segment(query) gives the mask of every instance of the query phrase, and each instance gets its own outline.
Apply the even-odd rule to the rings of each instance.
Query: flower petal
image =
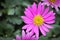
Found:
[[[51,24],[55,23],[55,20],[51,20],[53,21],[47,21],[44,23]]]
[[[16,40],[21,40],[21,37],[18,35],[16,35]]]
[[[55,6],[56,11],[58,12],[59,10],[57,6]]]
[[[37,8],[36,3],[33,3],[32,8],[32,12],[34,16],[35,16],[37,12]]]
[[[30,26],[28,25],[26,25],[22,27],[22,29],[26,29]]]
[[[45,18],[45,21],[50,21],[55,19],[55,16],[50,16],[52,17]]]
[[[49,7],[47,7],[42,15],[43,16],[45,16],[48,12],[49,11]]]
[[[42,5],[42,11],[41,11],[43,15],[44,9],[44,5]]]
[[[43,29],[41,25],[40,30],[44,37],[45,35],[46,37],[46,33]]]
[[[26,35],[24,30],[22,30],[22,37],[25,37]]]
[[[33,18],[33,14],[32,14],[30,6],[27,7],[29,8],[26,8],[25,12],[24,10],[25,15],[29,18]]]
[[[28,31],[32,30],[33,26],[31,25],[27,28],[26,32],[30,32]]]
[[[47,32],[49,32],[48,28],[43,25],[42,24],[42,29]]]
[[[29,32],[25,35],[29,37],[30,37],[34,34],[33,30]]]
[[[38,14],[42,13],[41,12],[41,1],[38,5]]]
[[[26,24],[32,24],[32,20],[25,16],[21,16],[21,17],[24,21]]]
[[[52,15],[54,15],[53,11],[50,11],[49,13],[44,16],[44,18],[46,18]]]
[[[46,27],[48,28],[52,28],[54,27],[47,24],[42,24]]]
[[[35,35],[31,36],[34,38],[35,38]]]
[[[34,26],[33,30],[34,29],[33,31],[35,32],[36,38],[39,38],[39,33],[38,26]]]
[[[41,2],[38,4],[38,14],[42,14],[44,10],[44,7]]]

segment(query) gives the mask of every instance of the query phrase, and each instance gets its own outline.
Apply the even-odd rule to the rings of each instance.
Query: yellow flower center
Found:
[[[56,0],[50,0],[48,1],[54,3]]]
[[[43,24],[44,20],[42,16],[40,15],[36,15],[33,19],[34,24],[38,26],[41,26],[39,25]]]

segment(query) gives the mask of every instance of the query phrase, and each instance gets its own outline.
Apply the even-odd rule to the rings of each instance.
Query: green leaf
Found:
[[[60,26],[57,27],[51,30],[53,31],[55,35],[59,35],[60,34],[59,30],[60,32]]]
[[[22,1],[23,0],[5,0],[5,2],[6,8],[11,7],[15,7],[16,5],[20,5]]]
[[[11,23],[20,25],[22,23],[22,19],[21,21],[20,17],[15,17],[11,16],[13,17],[8,17],[7,20],[8,21]]]
[[[14,8],[9,8],[8,11],[8,15],[14,15],[15,11]]]
[[[52,36],[52,32],[51,31],[47,33],[46,37],[51,37]]]
[[[5,21],[0,21],[0,35],[4,36],[5,37],[10,37],[12,34],[14,30],[14,26],[13,26]]]
[[[2,12],[0,12],[0,16],[2,16]]]
[[[5,32],[7,36],[11,36],[14,30],[14,26],[13,26],[9,24],[7,24],[5,30],[7,31]]]
[[[13,40],[13,38],[8,38],[0,37],[0,40]]]
[[[56,37],[58,38],[53,38],[50,40],[60,40],[60,37]]]
[[[16,35],[20,35],[21,37],[21,30],[18,29],[18,30],[14,32],[15,37]]]
[[[39,40],[48,40],[48,37],[40,36]]]
[[[58,13],[56,14],[60,15],[60,10],[55,12]]]
[[[15,15],[21,16],[23,13],[21,13],[21,9],[22,10],[20,6],[18,7],[16,7],[15,10]]]
[[[22,6],[26,6],[31,5],[30,3],[26,2],[22,2]]]

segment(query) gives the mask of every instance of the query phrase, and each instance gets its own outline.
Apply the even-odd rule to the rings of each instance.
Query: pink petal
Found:
[[[36,35],[33,35],[32,38],[32,40],[38,40],[40,38],[36,38]]]
[[[41,13],[42,9],[41,1],[38,5],[38,14],[41,14],[42,12]]]
[[[60,6],[60,0],[56,0],[56,3],[55,1],[56,6]]]
[[[16,40],[21,40],[21,37],[18,35],[16,35]]]
[[[32,14],[30,6],[27,7],[29,8],[26,8],[25,12],[24,10],[25,15],[29,18],[33,18],[33,14]]]
[[[36,15],[37,11],[37,8],[36,3],[33,3],[32,7],[32,11],[33,15]]]
[[[32,20],[25,16],[21,16],[21,17],[24,21],[26,24],[32,24]]]
[[[47,32],[49,32],[48,28],[43,25],[42,24],[42,29]]]
[[[31,14],[32,13],[32,9],[29,5],[28,7],[27,7],[29,11],[30,9]]]
[[[57,13],[52,14],[55,15]]]
[[[48,12],[49,11],[49,7],[47,7],[42,15],[43,16],[45,16]]]
[[[51,20],[53,21],[47,21],[44,23],[51,24],[55,23],[55,20]]]
[[[57,6],[55,6],[56,11],[58,12],[59,10]]]
[[[44,18],[46,18],[54,14],[53,11],[50,11],[49,13],[44,16]]]
[[[34,26],[33,30],[35,33],[36,34],[36,38],[39,38],[39,33],[38,26]]]
[[[29,37],[30,37],[34,34],[33,30],[29,32],[25,35]]]
[[[24,29],[23,31],[22,29],[22,37],[26,36]]]
[[[42,28],[42,26],[40,26],[40,30],[44,37],[45,35],[46,37],[46,33]]]
[[[43,14],[44,10],[44,5],[42,5],[42,11],[41,11]]]
[[[56,16],[52,16],[44,19],[46,20],[44,21],[50,21],[56,18],[54,17]]]
[[[26,32],[30,32],[28,31],[32,30],[33,26],[31,25],[27,28]]]
[[[47,24],[44,24],[45,27],[49,28],[53,28],[54,27]]]
[[[26,29],[30,26],[28,25],[26,25],[22,27],[22,29]]]
[[[31,36],[34,38],[35,38],[35,35]]]

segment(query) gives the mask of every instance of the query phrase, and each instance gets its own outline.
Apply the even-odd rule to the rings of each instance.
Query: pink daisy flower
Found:
[[[54,18],[55,20],[55,13],[53,11],[49,11],[49,7],[45,8],[43,7],[45,6],[40,3],[39,3],[37,8],[36,3],[32,3],[34,4],[31,6],[29,6],[25,9],[24,14],[25,12],[25,16],[21,16],[21,17],[26,24],[26,25],[22,27],[22,29],[26,29],[26,32],[30,32],[31,31],[33,35],[34,32],[37,38],[39,37],[39,29],[43,35],[46,36],[46,32],[49,32],[49,28],[53,28],[54,27],[49,24],[53,24],[55,22]]]
[[[56,9],[56,11],[59,11],[58,7],[60,7],[60,0],[40,0],[44,2],[43,3],[45,6],[47,3],[48,7],[50,5]]]
[[[38,40],[34,37],[36,36],[32,36],[28,35],[31,33],[26,34],[23,30],[22,32],[22,37],[21,37],[18,35],[16,35],[16,40]]]

